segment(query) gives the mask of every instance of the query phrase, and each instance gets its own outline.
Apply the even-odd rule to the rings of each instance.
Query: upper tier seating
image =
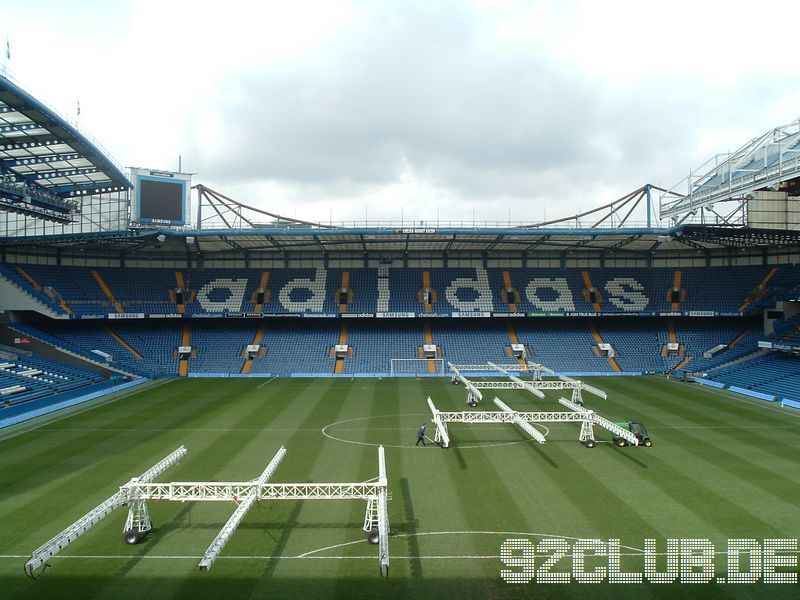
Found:
[[[180,312],[171,294],[183,284],[185,291],[185,314],[254,312],[253,296],[266,272],[268,299],[261,308],[262,313],[340,313],[339,294],[346,271],[351,302],[342,310],[352,313],[366,312],[443,313],[508,312],[506,281],[516,290],[515,311],[538,313],[627,313],[692,312],[734,313],[759,310],[768,297],[773,302],[779,289],[784,296],[800,284],[800,267],[779,266],[769,281],[779,284],[768,293],[758,289],[773,267],[755,266],[728,268],[681,268],[684,299],[674,307],[667,296],[674,283],[675,269],[484,269],[480,268],[420,269],[196,269],[188,270],[22,265],[26,274],[42,288],[51,287],[64,298],[67,308],[78,315],[101,315],[115,312],[157,314]],[[58,312],[66,311],[11,265],[0,265],[0,274]],[[596,302],[590,302],[585,292],[588,281],[597,295]],[[420,301],[424,287],[429,287],[431,301],[427,306]]]

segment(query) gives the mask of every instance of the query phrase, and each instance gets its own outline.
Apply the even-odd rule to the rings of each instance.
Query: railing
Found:
[[[767,185],[772,180],[778,180],[800,172],[800,155],[752,174],[739,176],[735,178],[731,177],[726,181],[712,188],[694,191],[689,195],[669,203],[662,204],[661,210],[662,216],[669,216],[699,208],[713,201],[726,198]]]
[[[591,219],[566,221],[558,226],[532,223],[528,220],[482,220],[464,219],[458,220],[438,219],[422,220],[374,219],[370,220],[358,219],[325,220],[317,222],[326,228],[379,229],[393,229],[410,234],[431,234],[443,229],[519,229],[521,233],[539,230],[568,229],[588,230],[593,229],[618,229],[622,233],[630,229],[659,228],[659,223],[653,222],[648,226],[646,221],[627,221],[623,227],[611,226],[592,227]],[[246,226],[240,229],[261,229],[306,230],[314,227],[289,223],[259,223],[253,228]],[[202,230],[228,229],[222,221],[217,219],[203,220]],[[179,229],[185,231],[192,231],[192,226],[186,226]]]

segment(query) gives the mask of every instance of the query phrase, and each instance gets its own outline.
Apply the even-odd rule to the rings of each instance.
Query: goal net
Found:
[[[392,358],[390,361],[390,373],[392,377],[398,376],[431,375],[445,375],[444,358]]]

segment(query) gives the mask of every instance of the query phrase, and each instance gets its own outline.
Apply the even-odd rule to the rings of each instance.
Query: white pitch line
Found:
[[[375,555],[327,556],[281,556],[267,555],[227,556],[221,555],[215,560],[254,560],[265,561],[274,560],[278,561],[291,560],[375,560]],[[58,555],[51,558],[58,560],[64,559],[97,560],[129,560],[133,558],[148,560],[200,560],[203,556],[165,555],[144,555],[140,556],[124,555]],[[499,560],[503,558],[499,555],[422,555],[418,556],[398,555],[390,555],[391,560],[463,560],[467,559],[478,560]],[[15,560],[31,558],[29,553],[22,555],[0,555],[0,560],[9,559]],[[531,558],[552,558],[552,553],[532,553]],[[644,557],[643,553],[622,553],[618,556],[633,557]],[[666,556],[667,552],[657,552],[649,554],[653,556]],[[723,556],[727,555],[727,551],[715,551],[715,555]],[[743,550],[737,553],[744,556],[750,553]],[[781,552],[788,556],[799,554],[790,552]],[[564,557],[571,557],[573,553],[564,553]]]
[[[691,426],[674,426],[668,425],[660,426],[654,425],[652,426],[648,426],[648,430],[653,429],[736,429],[746,430],[775,429],[800,429],[800,425],[763,425],[749,426],[729,425],[707,426]]]
[[[236,428],[219,427],[215,428],[68,428],[60,428],[51,430],[43,429],[40,430],[52,434],[62,432],[160,432],[164,431],[177,432],[252,432],[275,431],[288,431],[292,432],[301,431],[318,431],[317,427],[307,428],[286,427],[280,428]]]
[[[434,532],[424,532],[409,534],[399,534],[390,536],[390,540],[413,537],[452,535],[477,535],[510,536],[535,537],[573,540],[577,541],[589,538],[530,532],[496,531],[438,531]],[[363,543],[363,538],[357,540],[329,546],[307,552],[298,556],[298,558],[304,558],[316,553],[339,548],[356,544]],[[645,551],[631,546],[621,545],[619,547],[634,551],[638,555],[643,554]]]
[[[262,383],[258,386],[257,385],[257,389],[260,389],[269,383],[270,383],[278,378],[276,377],[274,377],[270,379],[269,380]]]
[[[430,417],[429,413],[410,413],[406,414],[376,415],[341,420],[327,425],[320,430],[323,435],[329,439],[345,443],[356,445],[375,447],[382,445],[387,448],[411,448],[416,445],[404,444],[384,444],[357,441],[345,439],[333,436],[326,431],[327,429],[341,424],[372,419],[396,417],[426,416]],[[527,440],[523,439],[508,442],[488,443],[477,442],[469,444],[462,444],[460,443],[456,446],[450,445],[459,449],[470,449],[477,448],[481,449],[531,443],[535,440]],[[371,431],[372,428],[363,429],[349,428],[346,431]],[[399,427],[393,429],[399,431]]]

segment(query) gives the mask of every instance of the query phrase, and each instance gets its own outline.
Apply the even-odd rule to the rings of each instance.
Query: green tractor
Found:
[[[645,426],[641,422],[635,421],[626,421],[615,423],[619,426],[631,432],[637,439],[640,445],[647,447],[652,447],[652,442]],[[629,444],[624,438],[618,437],[613,437],[613,443],[621,447],[625,447]]]

